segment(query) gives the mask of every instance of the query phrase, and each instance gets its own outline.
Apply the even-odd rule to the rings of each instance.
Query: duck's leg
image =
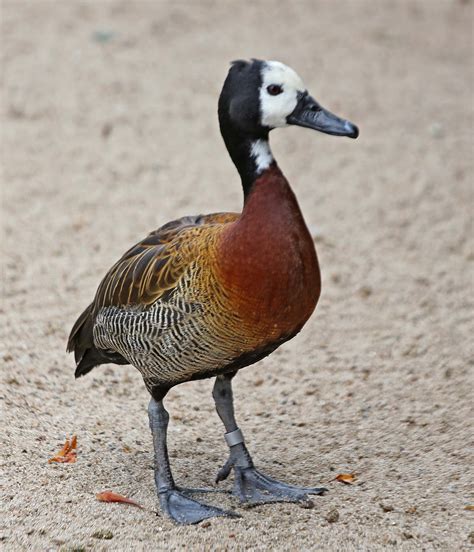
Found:
[[[205,519],[217,516],[231,516],[236,514],[218,508],[201,503],[187,496],[185,489],[181,489],[176,486],[171,471],[167,447],[167,429],[170,416],[164,407],[162,400],[151,398],[148,409],[150,427],[153,437],[155,460],[155,483],[162,510],[175,521],[182,524],[195,524]]]
[[[233,493],[243,502],[251,504],[259,504],[273,502],[309,502],[309,494],[323,494],[327,489],[315,487],[301,487],[285,484],[263,474],[256,469],[244,442],[243,435],[235,422],[231,381],[235,373],[217,376],[213,390],[213,394],[217,412],[223,422],[226,429],[225,438],[230,450],[229,458],[225,464],[218,473],[216,480],[218,482],[226,479],[232,469],[234,469],[235,479]]]

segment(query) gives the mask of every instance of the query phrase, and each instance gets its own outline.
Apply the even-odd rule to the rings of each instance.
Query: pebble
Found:
[[[103,530],[98,530],[93,533],[92,536],[93,537],[97,539],[109,540],[113,538],[113,534],[110,530],[106,530],[102,529]]]
[[[327,513],[325,517],[326,521],[330,523],[334,523],[338,521],[340,517],[340,515],[337,509],[335,508],[334,508]]]
[[[437,122],[435,122],[429,127],[429,131],[432,137],[438,139],[444,136],[444,127],[441,123]]]
[[[359,290],[358,292],[361,297],[363,298],[367,298],[372,295],[373,291],[371,287],[369,286],[362,286]]]
[[[116,36],[114,32],[113,31],[103,30],[98,30],[93,32],[92,37],[93,40],[99,43],[106,43],[112,40]]]

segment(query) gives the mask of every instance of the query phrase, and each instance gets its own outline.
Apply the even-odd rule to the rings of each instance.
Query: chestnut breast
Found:
[[[320,294],[320,273],[313,241],[306,226],[294,194],[275,163],[256,180],[246,200],[241,217],[234,223],[228,225],[222,235],[218,248],[217,262],[219,279],[227,291],[232,308],[245,323],[247,327],[254,328],[256,340],[262,343],[298,332],[314,310]]]

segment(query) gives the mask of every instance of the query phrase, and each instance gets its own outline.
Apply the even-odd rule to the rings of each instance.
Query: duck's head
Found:
[[[295,125],[338,136],[357,138],[359,132],[357,127],[348,121],[338,117],[322,107],[308,92],[302,80],[293,69],[280,62],[255,60],[248,61],[240,60],[232,63],[219,100],[219,116],[222,130],[229,124],[236,133],[249,135],[256,138],[267,136],[269,131],[275,128]]]

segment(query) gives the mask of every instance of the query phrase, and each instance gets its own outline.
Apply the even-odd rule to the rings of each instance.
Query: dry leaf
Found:
[[[342,473],[344,474],[339,474],[333,479],[342,483],[347,484],[353,484],[357,478],[356,474],[350,473]]]
[[[104,502],[117,502],[129,504],[140,508],[144,507],[131,499],[118,494],[111,491],[105,491],[97,494],[96,495],[97,500]]]
[[[71,439],[67,438],[61,450],[53,457],[48,460],[48,463],[72,463],[76,462],[77,458],[77,436],[73,435]]]
[[[474,505],[468,505],[463,509],[470,511],[474,511]]]

